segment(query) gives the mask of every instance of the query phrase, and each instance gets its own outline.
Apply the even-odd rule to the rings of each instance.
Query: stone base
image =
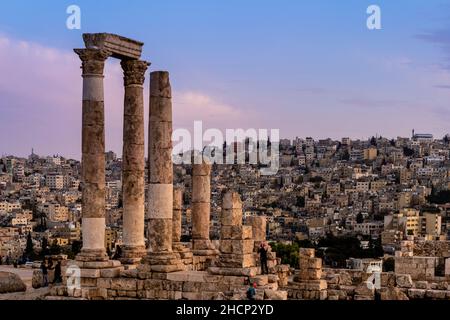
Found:
[[[207,256],[214,257],[219,255],[219,251],[214,249],[196,250],[195,249],[191,252],[196,256]]]
[[[98,250],[82,249],[81,252],[74,258],[78,261],[86,261],[84,262],[91,261],[108,261],[109,259],[108,254],[107,256],[106,250]]]
[[[214,245],[212,244],[211,240],[207,239],[193,239],[192,242],[192,248],[193,252],[196,251],[216,251],[216,249]]]
[[[140,247],[130,247],[124,246],[122,252],[122,256],[120,260],[122,264],[130,265],[134,265],[139,263],[146,254],[146,251],[144,246]]]
[[[149,252],[146,257],[142,258],[142,264],[137,267],[140,272],[156,272],[167,273],[186,270],[185,264],[181,261],[179,253],[174,252],[160,252],[162,253]]]

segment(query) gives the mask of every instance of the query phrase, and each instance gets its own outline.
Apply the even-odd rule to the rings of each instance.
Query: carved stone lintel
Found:
[[[150,65],[150,63],[145,61],[139,60],[122,60],[121,65],[124,72],[124,86],[135,85],[143,85],[145,80],[145,73],[147,69]]]
[[[74,49],[74,52],[78,55],[82,62],[83,76],[88,75],[95,75],[102,76],[104,71],[104,67],[106,59],[112,55],[109,51],[97,49]]]

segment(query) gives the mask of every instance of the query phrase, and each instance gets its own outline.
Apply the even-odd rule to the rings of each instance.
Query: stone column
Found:
[[[246,223],[252,227],[253,239],[255,242],[255,250],[259,249],[260,243],[266,241],[266,230],[267,220],[265,216],[250,216],[246,218]]]
[[[210,205],[211,193],[211,165],[204,162],[201,164],[193,164],[192,173],[192,229],[193,251],[194,255],[206,255],[215,254],[213,246],[209,238],[210,228],[210,211],[211,203]]]
[[[181,238],[182,218],[182,199],[183,193],[181,188],[174,188],[173,197],[173,220],[172,235],[173,247],[175,250],[175,244],[180,242]]]
[[[150,83],[149,140],[148,160],[149,164],[148,209],[147,213],[149,245],[148,252],[145,262],[150,267],[150,271],[165,272],[169,272],[182,270],[184,266],[180,262],[177,255],[172,252],[172,238],[173,192],[173,174],[172,151],[172,113],[171,90],[168,72],[151,72]]]
[[[78,54],[82,62],[83,80],[82,125],[82,181],[83,185],[82,198],[82,227],[83,245],[81,253],[76,259],[88,261],[104,261],[108,260],[105,247],[105,140],[104,117],[104,103],[103,76],[105,60],[111,55],[108,51],[95,49],[74,49],[75,53]]]
[[[144,228],[145,212],[144,214],[145,191],[145,176],[144,117],[143,86],[145,78],[145,73],[149,65],[148,62],[137,60],[123,60],[121,63],[124,73],[125,96],[124,101],[123,144],[122,178],[123,190],[123,249],[121,262],[132,264],[139,262],[145,254]]]
[[[224,194],[223,199],[221,215],[220,219],[221,225],[220,254],[215,266],[208,269],[210,273],[215,274],[241,276],[256,276],[257,270],[253,253],[254,246],[254,242],[252,238],[252,227],[243,225],[242,220],[243,215],[242,210],[242,202],[238,193],[229,191]]]

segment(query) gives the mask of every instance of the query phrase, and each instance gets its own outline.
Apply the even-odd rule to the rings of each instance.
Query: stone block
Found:
[[[222,226],[238,226],[242,225],[242,209],[222,209],[221,213],[220,214],[220,222]]]
[[[388,273],[383,272],[382,274],[381,272],[381,286],[384,287],[394,287],[396,283],[396,278],[395,273],[392,272]]]
[[[409,274],[398,274],[396,277],[396,282],[398,287],[407,288],[411,288],[413,285],[411,277]]]
[[[83,278],[99,278],[100,276],[100,270],[98,269],[88,269],[82,268],[80,274],[82,279]]]
[[[299,257],[315,258],[315,249],[311,248],[300,248],[299,251]]]
[[[303,256],[300,256],[299,259],[299,263],[300,269],[318,269],[322,268],[322,259],[318,258],[307,258]]]
[[[268,290],[264,290],[264,298],[270,300],[287,300],[288,293],[286,292],[288,291],[282,291]]]
[[[246,254],[242,255],[238,254],[221,254],[217,263],[218,266],[236,268],[244,268],[251,267],[255,266],[255,259],[254,255],[250,254]]]
[[[258,287],[267,285],[269,283],[268,276],[266,275],[258,275],[258,276],[250,278],[250,283],[256,283]]]
[[[233,240],[243,240],[252,239],[252,235],[253,235],[251,226],[227,226],[225,225],[221,227],[220,234],[221,239],[226,240],[224,239]]]
[[[427,290],[425,296],[427,298],[435,300],[441,300],[446,299],[446,291],[440,290]]]
[[[408,289],[408,297],[411,299],[423,299],[425,297],[426,291],[427,290],[421,289]]]
[[[426,281],[417,281],[414,283],[415,287],[415,288],[420,289],[428,289],[430,288],[428,282]]]
[[[111,279],[109,278],[101,278],[97,279],[97,286],[98,288],[107,289],[111,289]]]
[[[137,290],[137,279],[125,278],[114,278],[112,279],[111,280],[111,289],[116,290]]]
[[[117,267],[115,268],[109,268],[101,269],[100,272],[102,278],[110,278],[119,277],[121,272],[121,269]]]
[[[251,254],[253,251],[254,244],[253,240],[221,240],[220,245],[220,250],[222,253],[233,254]]]

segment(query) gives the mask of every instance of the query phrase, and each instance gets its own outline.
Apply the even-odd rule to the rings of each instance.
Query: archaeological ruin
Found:
[[[164,71],[150,72],[150,93],[148,157],[148,179],[145,178],[144,105],[144,79],[150,63],[141,59],[143,43],[112,34],[84,34],[85,48],[75,50],[82,63],[83,92],[82,97],[82,178],[83,185],[82,202],[82,249],[75,259],[63,261],[63,284],[52,286],[47,299],[133,299],[244,300],[249,284],[257,283],[256,299],[297,300],[397,300],[422,298],[449,299],[450,264],[448,258],[444,276],[436,276],[434,272],[437,265],[436,259],[416,256],[408,248],[396,255],[395,272],[325,268],[313,249],[300,248],[298,268],[294,269],[282,264],[274,252],[268,251],[268,274],[262,275],[258,252],[261,243],[266,241],[266,221],[264,216],[252,216],[244,220],[241,196],[232,190],[223,193],[220,215],[220,240],[218,244],[210,240],[211,190],[211,165],[205,163],[192,165],[192,241],[188,243],[181,242],[181,223],[184,212],[183,197],[184,190],[173,186],[172,140],[172,94],[169,73]],[[124,74],[123,176],[123,251],[120,261],[110,259],[105,252],[105,111],[103,81],[105,61],[110,57],[120,59]],[[415,272],[423,267],[423,274]],[[443,258],[450,256],[448,249]]]

